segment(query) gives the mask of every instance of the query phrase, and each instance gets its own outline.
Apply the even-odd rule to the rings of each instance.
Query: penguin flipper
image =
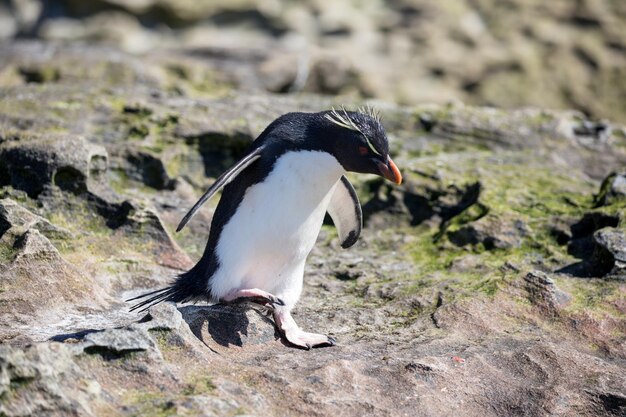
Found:
[[[265,147],[265,144],[255,149],[218,177],[217,179],[182,219],[177,227],[176,232],[179,232],[195,214],[200,207],[207,201],[218,191],[226,185],[255,161],[262,156],[261,154]]]
[[[361,206],[355,191],[352,185],[345,176],[342,176],[338,183],[332,196],[327,210],[337,228],[342,248],[349,248],[355,244],[361,232],[362,226],[362,213]]]

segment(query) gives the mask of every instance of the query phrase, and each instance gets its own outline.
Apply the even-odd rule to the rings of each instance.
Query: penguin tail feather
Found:
[[[179,297],[179,289],[174,285],[154,291],[148,292],[126,300],[126,301],[143,300],[132,306],[129,310],[130,312],[137,311],[141,313],[146,311],[152,306],[164,301],[177,301]]]
[[[211,293],[207,289],[203,266],[197,266],[186,272],[178,276],[169,286],[153,291],[145,293],[125,301],[139,301],[130,308],[130,312],[136,311],[141,312],[145,312],[152,306],[165,301],[169,301],[177,303],[182,303],[201,299],[212,300]]]

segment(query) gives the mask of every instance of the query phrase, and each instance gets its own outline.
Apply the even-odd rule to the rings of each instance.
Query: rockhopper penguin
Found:
[[[343,249],[352,246],[358,239],[362,226],[362,212],[355,190],[344,175],[346,171],[379,175],[397,184],[403,181],[400,172],[389,156],[388,140],[379,118],[370,108],[355,112],[335,109],[318,113],[288,113],[273,121],[252,144],[247,155],[219,177],[182,220],[177,229],[181,230],[202,204],[223,188],[223,193],[213,216],[207,245],[202,257],[192,269],[180,275],[170,286],[129,300],[143,299],[130,310],[145,309],[162,301],[182,302],[197,301],[229,302],[248,300],[270,306],[278,330],[290,344],[305,348],[335,345],[333,337],[301,331],[290,313],[301,294],[305,261],[317,238],[326,212],[330,215],[336,227]]]

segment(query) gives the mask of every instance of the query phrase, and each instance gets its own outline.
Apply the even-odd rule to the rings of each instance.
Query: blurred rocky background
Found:
[[[66,0],[0,2],[0,232],[0,416],[367,416],[573,416],[626,416],[626,154],[623,1],[393,1],[389,2],[269,1]],[[173,233],[179,220],[220,173],[240,157],[249,143],[275,118],[288,111],[317,111],[344,104],[351,107],[367,103],[381,111],[393,155],[406,180],[398,187],[377,177],[351,175],[363,207],[364,229],[357,245],[342,251],[332,224],[325,225],[307,264],[303,296],[294,313],[301,326],[336,336],[338,346],[306,352],[284,346],[262,307],[159,304],[146,314],[130,314],[125,299],[164,285],[194,262],[203,250],[216,200],[206,205],[181,233]]]
[[[461,102],[510,108],[522,106],[579,110],[592,117],[626,122],[626,3],[621,0],[451,0],[447,1],[407,0],[374,1],[342,0],[335,1],[235,0],[3,0],[0,4],[0,39],[33,38],[62,42],[75,41],[113,45],[125,51],[139,54],[158,49],[181,51],[197,56],[226,72],[241,87],[277,92],[304,91],[381,99],[403,104]]]

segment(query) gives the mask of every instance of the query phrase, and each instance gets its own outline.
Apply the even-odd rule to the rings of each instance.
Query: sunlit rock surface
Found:
[[[587,120],[581,113],[530,108],[512,111],[456,105],[399,106],[377,103],[390,138],[392,153],[406,181],[398,187],[371,176],[351,176],[363,205],[365,225],[360,241],[350,250],[341,250],[332,225],[325,225],[307,264],[303,296],[294,314],[304,329],[327,333],[339,339],[336,347],[304,351],[285,346],[264,309],[256,306],[160,305],[143,314],[130,314],[125,299],[166,284],[202,254],[215,201],[207,205],[180,234],[173,232],[180,218],[220,173],[241,156],[245,148],[276,116],[289,111],[317,111],[334,106],[363,104],[313,95],[276,95],[238,91],[199,57],[155,52],[139,58],[109,48],[20,42],[0,47],[0,158],[0,415],[346,415],[623,415],[626,410],[626,316],[624,199],[620,180],[626,160],[626,131],[618,124]]]

